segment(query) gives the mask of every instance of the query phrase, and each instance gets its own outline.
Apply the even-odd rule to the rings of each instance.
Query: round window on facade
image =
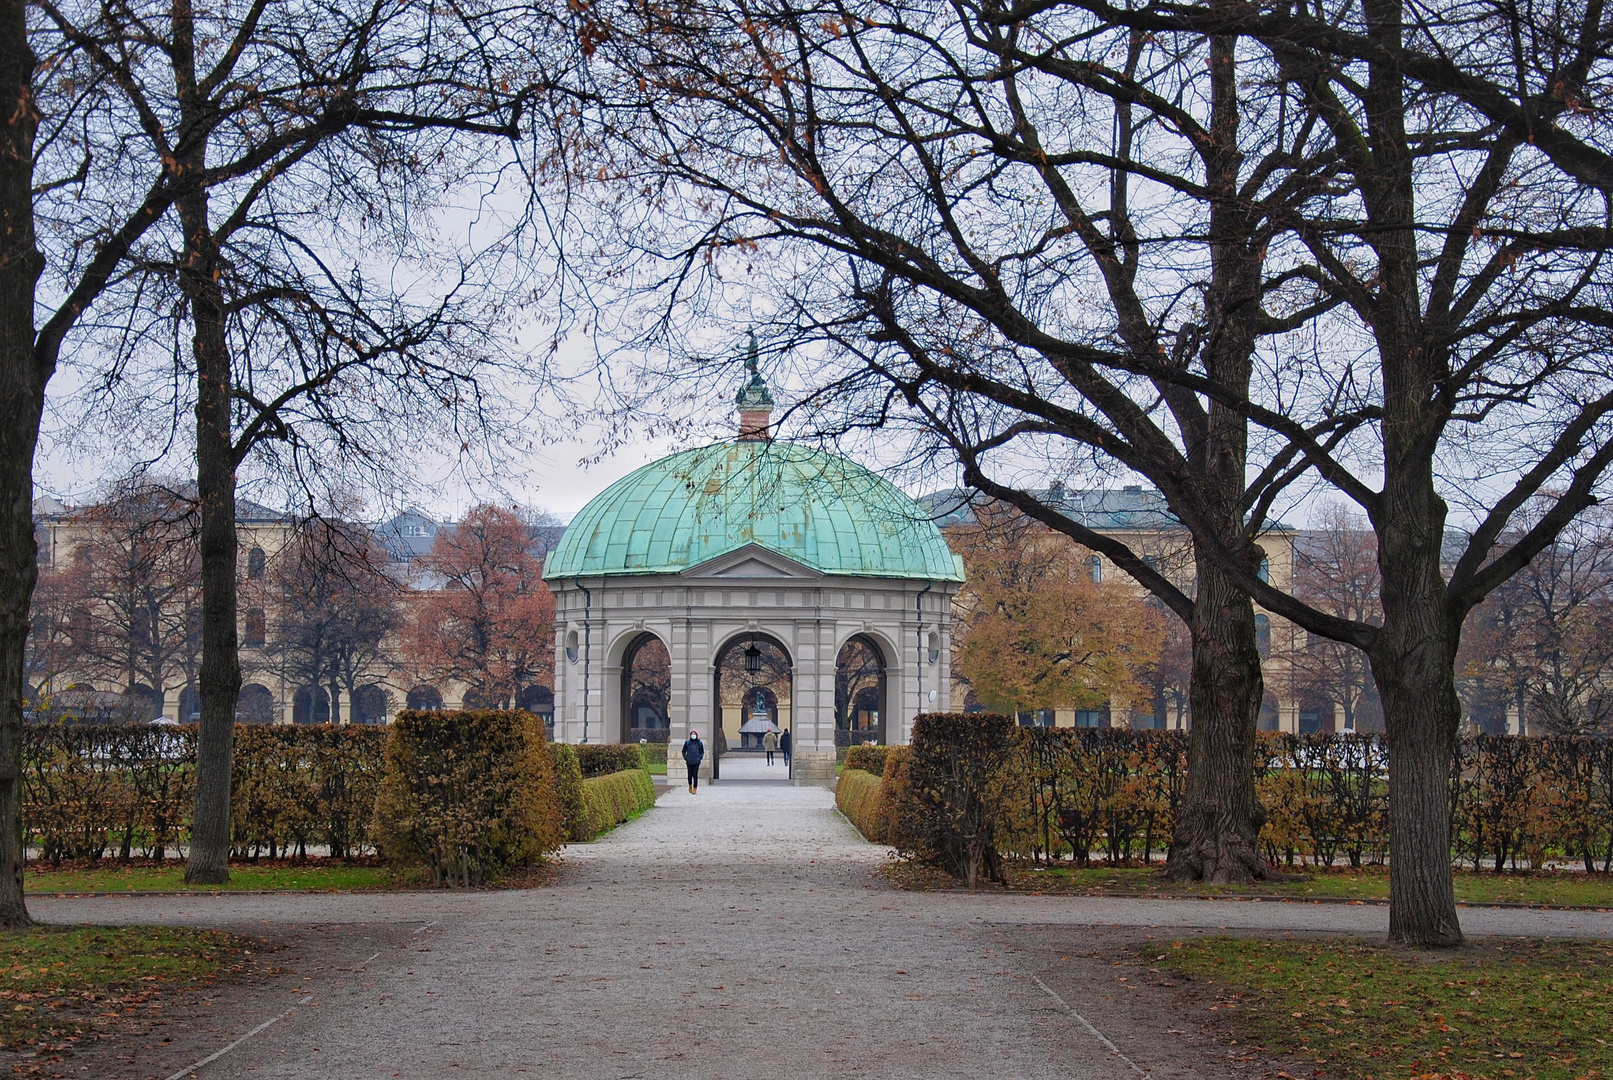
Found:
[[[567,633],[565,649],[568,661],[572,663],[576,663],[579,655],[578,636],[576,630],[572,630]]]
[[[931,664],[937,664],[940,658],[941,651],[939,634],[935,632],[931,632],[928,639],[928,659]]]

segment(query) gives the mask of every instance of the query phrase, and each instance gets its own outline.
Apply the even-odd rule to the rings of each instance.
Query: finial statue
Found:
[[[736,396],[735,402],[740,412],[740,425],[739,436],[741,440],[765,440],[769,438],[769,421],[774,402],[766,382],[760,374],[758,368],[758,346],[755,334],[750,332],[744,364],[750,376]]]

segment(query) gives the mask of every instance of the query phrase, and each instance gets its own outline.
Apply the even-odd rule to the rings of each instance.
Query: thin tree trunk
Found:
[[[35,247],[32,213],[32,159],[37,119],[30,89],[35,60],[26,41],[26,5],[19,0],[0,1],[0,98],[6,102],[0,121],[0,929],[31,925],[23,897],[22,732],[25,691],[25,647],[29,626],[29,607],[37,575],[37,554],[32,511],[32,468],[49,369],[37,363],[34,345],[34,297],[43,259]]]
[[[224,330],[224,306],[217,276],[218,252],[208,218],[208,193],[200,187],[177,200],[185,238],[180,278],[194,325],[193,347],[197,373],[196,438],[202,592],[202,656],[199,675],[200,718],[194,824],[186,882],[214,885],[228,881],[234,716],[242,681],[238,652],[236,580],[235,455],[231,434],[232,370]],[[198,150],[192,168],[199,173],[204,151]]]
[[[1176,819],[1165,873],[1169,879],[1224,883],[1249,881],[1269,876],[1258,846],[1259,818],[1253,783],[1257,718],[1264,692],[1250,599],[1207,559],[1197,564],[1198,582],[1192,639],[1191,714],[1186,785]]]

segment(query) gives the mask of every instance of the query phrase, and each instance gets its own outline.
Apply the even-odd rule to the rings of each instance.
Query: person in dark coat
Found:
[[[696,730],[691,729],[687,738],[683,744],[681,753],[686,764],[688,776],[688,789],[691,794],[697,793],[699,775],[699,768],[705,755],[705,747]]]
[[[779,739],[779,748],[782,753],[785,766],[789,766],[791,755],[792,738],[790,729],[783,729]]]

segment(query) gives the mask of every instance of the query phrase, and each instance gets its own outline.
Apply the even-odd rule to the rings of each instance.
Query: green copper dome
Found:
[[[591,500],[572,521],[546,562],[544,578],[677,573],[753,544],[828,575],[962,581],[961,565],[924,509],[888,481],[843,458],[797,445],[758,439],[722,443],[678,453],[636,470]]]

